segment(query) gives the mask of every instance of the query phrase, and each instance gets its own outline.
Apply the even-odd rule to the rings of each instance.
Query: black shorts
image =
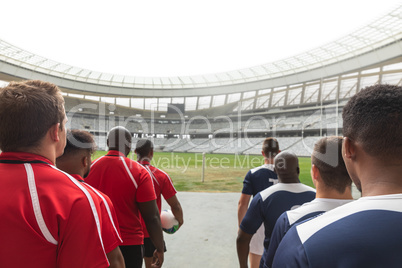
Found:
[[[153,254],[156,248],[155,247],[152,242],[150,238],[148,237],[149,238],[144,238],[144,257],[153,257]],[[167,251],[165,241],[164,242],[164,252],[166,252]]]
[[[120,246],[120,249],[124,258],[126,268],[142,268],[144,247],[142,246],[144,245],[126,245],[124,246]]]

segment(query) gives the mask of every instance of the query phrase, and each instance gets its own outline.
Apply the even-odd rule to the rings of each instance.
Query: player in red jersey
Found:
[[[90,186],[84,182],[84,178],[86,178],[89,173],[91,164],[91,156],[96,149],[96,144],[91,134],[85,131],[77,130],[68,130],[67,135],[67,143],[64,150],[64,154],[56,159],[56,164],[58,168],[67,173],[82,183],[86,187],[93,197],[93,199],[98,201],[100,208],[101,232],[104,245],[111,268],[124,268],[124,259],[118,246],[122,243],[117,218],[113,205],[108,196]]]
[[[144,139],[137,141],[135,152],[137,154],[137,158],[138,162],[144,166],[150,173],[153,180],[154,185],[155,193],[157,197],[157,205],[160,213],[161,211],[161,194],[169,205],[173,214],[179,223],[179,229],[183,222],[183,213],[181,205],[176,195],[177,192],[173,185],[172,181],[168,174],[161,170],[151,165],[150,163],[152,160],[154,151],[153,150],[153,143],[149,140]],[[142,219],[142,223],[144,234],[144,257],[146,268],[150,268],[152,261],[152,257],[155,247],[152,242],[147,231],[144,221]]]
[[[141,222],[141,214],[144,219],[151,238],[156,248],[153,263],[154,267],[161,267],[163,262],[164,250],[163,237],[158,208],[156,204],[156,197],[151,177],[148,171],[138,163],[126,157],[131,149],[131,143],[132,139],[131,134],[126,128],[119,126],[111,129],[108,135],[107,143],[109,150],[105,156],[99,158],[93,162],[90,173],[86,179],[87,183],[108,195],[114,204],[119,223],[120,229],[122,235],[123,243],[120,247],[124,257],[127,268],[136,267],[141,268],[143,260],[143,234]]]
[[[57,157],[62,155],[66,142],[66,130],[65,125],[67,120],[64,108],[64,100],[58,87],[50,83],[34,80],[35,81],[13,82],[0,90],[0,149],[3,151],[0,156],[0,213],[2,217],[0,224],[0,267],[29,267],[33,268],[52,267],[64,268],[77,267],[108,267],[109,265],[100,233],[99,212],[94,200],[89,191],[77,181],[68,176],[54,166]]]

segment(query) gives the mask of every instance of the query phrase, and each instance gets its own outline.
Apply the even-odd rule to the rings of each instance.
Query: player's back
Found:
[[[337,199],[317,198],[312,201],[305,203],[301,206],[295,209],[286,211],[280,215],[275,224],[271,237],[268,250],[264,252],[262,259],[262,263],[264,263],[265,267],[271,267],[274,256],[277,249],[280,243],[284,236],[291,227],[296,224],[308,219],[319,215],[327,211],[329,211],[335,208],[353,201],[353,199]]]
[[[115,206],[124,204],[134,203],[136,198],[136,190],[138,186],[139,171],[137,167],[139,165],[133,161],[125,161],[129,159],[119,155],[112,155],[108,154],[94,161],[91,167],[91,171],[85,180],[85,182],[106,194],[111,199]],[[116,207],[116,211],[120,208]]]
[[[274,171],[274,166],[270,164],[266,164],[249,170],[245,177],[243,184],[243,188],[242,193],[254,196],[259,192],[277,183],[278,182],[277,175]]]
[[[149,164],[148,162],[142,161],[141,164],[146,169],[147,169],[151,176],[153,180],[154,187],[156,196],[157,196],[157,205],[160,212],[161,209],[161,196],[163,196],[165,200],[168,199],[176,194],[177,192],[170,177],[167,173],[160,169]]]
[[[402,260],[402,243],[402,230],[399,225],[402,220],[402,194],[381,196],[365,197],[330,211],[318,217],[290,229],[281,242],[274,259],[273,267],[293,267],[400,267]]]
[[[155,200],[155,193],[151,178],[147,170],[138,163],[125,157],[121,152],[111,150],[105,156],[101,157],[94,161],[91,167],[91,171],[85,181],[90,185],[101,191],[109,197],[113,203],[119,223],[123,241],[123,245],[135,245],[142,244],[143,234],[137,202],[146,202]]]
[[[262,200],[264,204],[262,207],[265,218],[264,224],[265,228],[265,234],[266,238],[264,242],[267,249],[269,242],[269,238],[271,237],[272,231],[277,220],[282,213],[288,210],[294,209],[298,207],[307,202],[312,201],[315,197],[315,190],[310,187],[300,183],[279,183],[265,190],[260,193]]]
[[[177,192],[169,175],[165,172],[158,168],[153,166],[147,161],[138,161],[146,169],[147,169],[153,180],[153,183],[157,200],[156,200],[159,212],[160,214],[162,206],[162,202],[161,198],[163,194],[164,200],[166,200],[174,196]],[[145,226],[146,226],[143,218],[141,218],[141,223],[143,227],[144,237],[149,237],[149,234]]]
[[[2,216],[0,223],[0,235],[2,243],[0,245],[0,267],[69,267],[76,266],[75,260],[83,263],[81,265],[94,265],[94,259],[98,264],[107,262],[103,246],[97,232],[94,218],[96,214],[91,208],[90,203],[94,201],[75,183],[59,170],[53,166],[50,161],[40,156],[24,153],[2,153],[0,159],[0,172],[1,176],[0,185],[0,212]],[[93,245],[87,256],[82,256],[80,245]],[[9,258],[15,256],[15,252],[19,253],[22,258]],[[86,244],[88,239],[98,242]],[[10,164],[2,162],[11,160]],[[89,234],[88,229],[94,230]],[[79,226],[83,227],[80,232]]]
[[[300,183],[279,183],[262,191],[254,197],[247,212],[240,225],[240,228],[247,233],[253,234],[263,222],[265,229],[265,234],[264,247],[268,248],[271,235],[276,221],[281,214],[286,211],[298,207],[304,203],[312,201],[315,197],[315,189]]]

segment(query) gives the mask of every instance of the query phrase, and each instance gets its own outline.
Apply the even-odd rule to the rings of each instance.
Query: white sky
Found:
[[[0,38],[21,48],[56,61],[96,71],[137,76],[174,76],[195,75],[229,71],[253,66],[288,57],[335,40],[365,25],[401,4],[402,0],[339,0],[335,1],[313,0],[205,0],[201,1],[183,0],[149,0],[145,1],[131,0],[98,1],[90,0],[71,0],[67,1],[47,0],[8,0],[1,3],[0,22]]]

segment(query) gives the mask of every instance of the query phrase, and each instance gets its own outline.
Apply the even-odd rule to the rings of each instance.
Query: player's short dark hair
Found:
[[[363,149],[370,155],[383,158],[386,157],[401,157],[402,153],[402,87],[394,85],[381,84],[364,88],[350,99],[343,109],[343,135],[362,144]]]
[[[96,151],[96,144],[94,140],[93,135],[86,131],[74,129],[67,131],[67,139],[66,146],[64,150],[64,155],[74,154],[81,150],[85,150],[92,154]]]
[[[272,158],[276,156],[279,152],[279,145],[278,140],[272,137],[269,137],[265,139],[263,143],[262,150],[264,153],[266,157]]]
[[[135,151],[140,157],[143,157],[148,156],[151,151],[152,149],[153,151],[153,144],[151,140],[145,139],[141,139],[137,141]]]
[[[335,136],[330,136],[322,138],[315,143],[313,151],[311,158],[312,164],[316,166],[318,169],[325,185],[330,188],[336,189],[340,193],[344,193],[347,187],[351,186],[352,181],[347,171],[344,161],[342,157],[342,144],[343,138]]]
[[[56,85],[38,80],[30,80],[21,82],[11,82],[5,87],[0,90],[0,149],[4,151],[16,151],[36,147],[47,132],[54,124],[60,123],[60,128],[63,129],[63,121],[65,117],[64,104],[64,100],[60,90]]]

